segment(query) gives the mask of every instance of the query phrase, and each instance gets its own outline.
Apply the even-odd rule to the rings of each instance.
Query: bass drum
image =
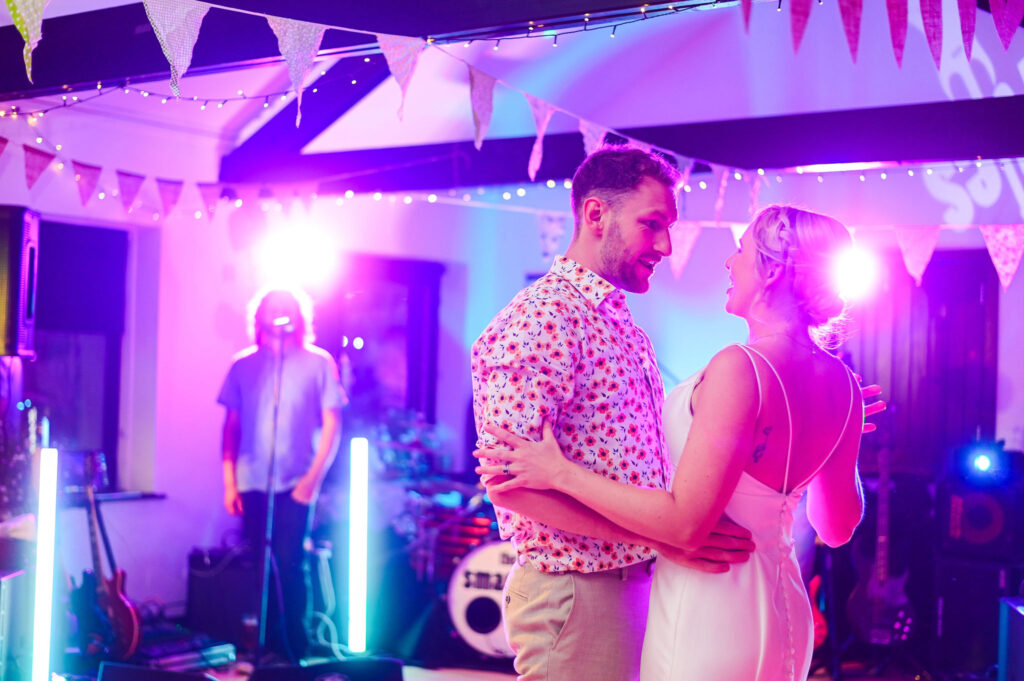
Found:
[[[497,658],[511,658],[515,656],[507,642],[503,622],[503,587],[507,576],[517,559],[511,542],[496,542],[481,545],[465,556],[456,568],[449,582],[447,597],[449,614],[456,631],[464,641],[474,649],[487,656]]]

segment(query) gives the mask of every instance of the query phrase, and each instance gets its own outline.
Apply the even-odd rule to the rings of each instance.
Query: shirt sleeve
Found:
[[[217,399],[218,403],[229,409],[240,410],[242,403],[241,387],[238,376],[238,362],[234,362],[230,368],[224,380]]]
[[[337,364],[331,356],[325,353],[322,357],[321,372],[321,378],[320,383],[322,387],[321,404],[322,409],[340,409],[349,402],[340,381],[340,374]]]
[[[481,431],[486,422],[506,429],[520,436],[536,440],[541,439],[544,421],[554,422],[574,393],[574,368],[578,361],[579,344],[576,339],[580,324],[577,318],[567,315],[564,305],[556,308],[550,301],[537,302],[527,299],[516,304],[502,324],[493,325],[479,340],[474,365],[474,389],[482,393],[477,400],[478,408],[475,412],[479,446],[495,443],[494,437]]]

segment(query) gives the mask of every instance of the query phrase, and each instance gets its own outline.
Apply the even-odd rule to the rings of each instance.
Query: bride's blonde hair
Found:
[[[846,304],[840,295],[833,276],[834,261],[837,255],[852,245],[852,238],[844,225],[832,217],[787,205],[771,205],[758,213],[751,225],[752,234],[756,249],[756,266],[762,276],[766,276],[770,265],[782,265],[785,270],[784,277],[789,278],[801,321],[806,324],[815,342],[826,348],[835,348],[845,339],[846,320],[845,316]]]

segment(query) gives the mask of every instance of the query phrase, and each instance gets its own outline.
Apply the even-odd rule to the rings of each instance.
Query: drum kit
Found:
[[[505,639],[503,620],[503,586],[508,573],[516,559],[511,543],[500,541],[493,507],[476,485],[443,477],[433,477],[406,482],[405,508],[392,522],[392,527],[406,539],[409,559],[419,581],[446,595],[448,611],[453,627],[461,639],[481,655],[491,658],[511,658],[513,654]]]

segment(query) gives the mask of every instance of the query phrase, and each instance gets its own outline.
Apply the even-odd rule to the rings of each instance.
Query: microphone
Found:
[[[291,333],[295,330],[295,326],[290,317],[286,316],[281,316],[273,319],[269,325],[264,325],[264,329],[271,334],[278,337]]]

